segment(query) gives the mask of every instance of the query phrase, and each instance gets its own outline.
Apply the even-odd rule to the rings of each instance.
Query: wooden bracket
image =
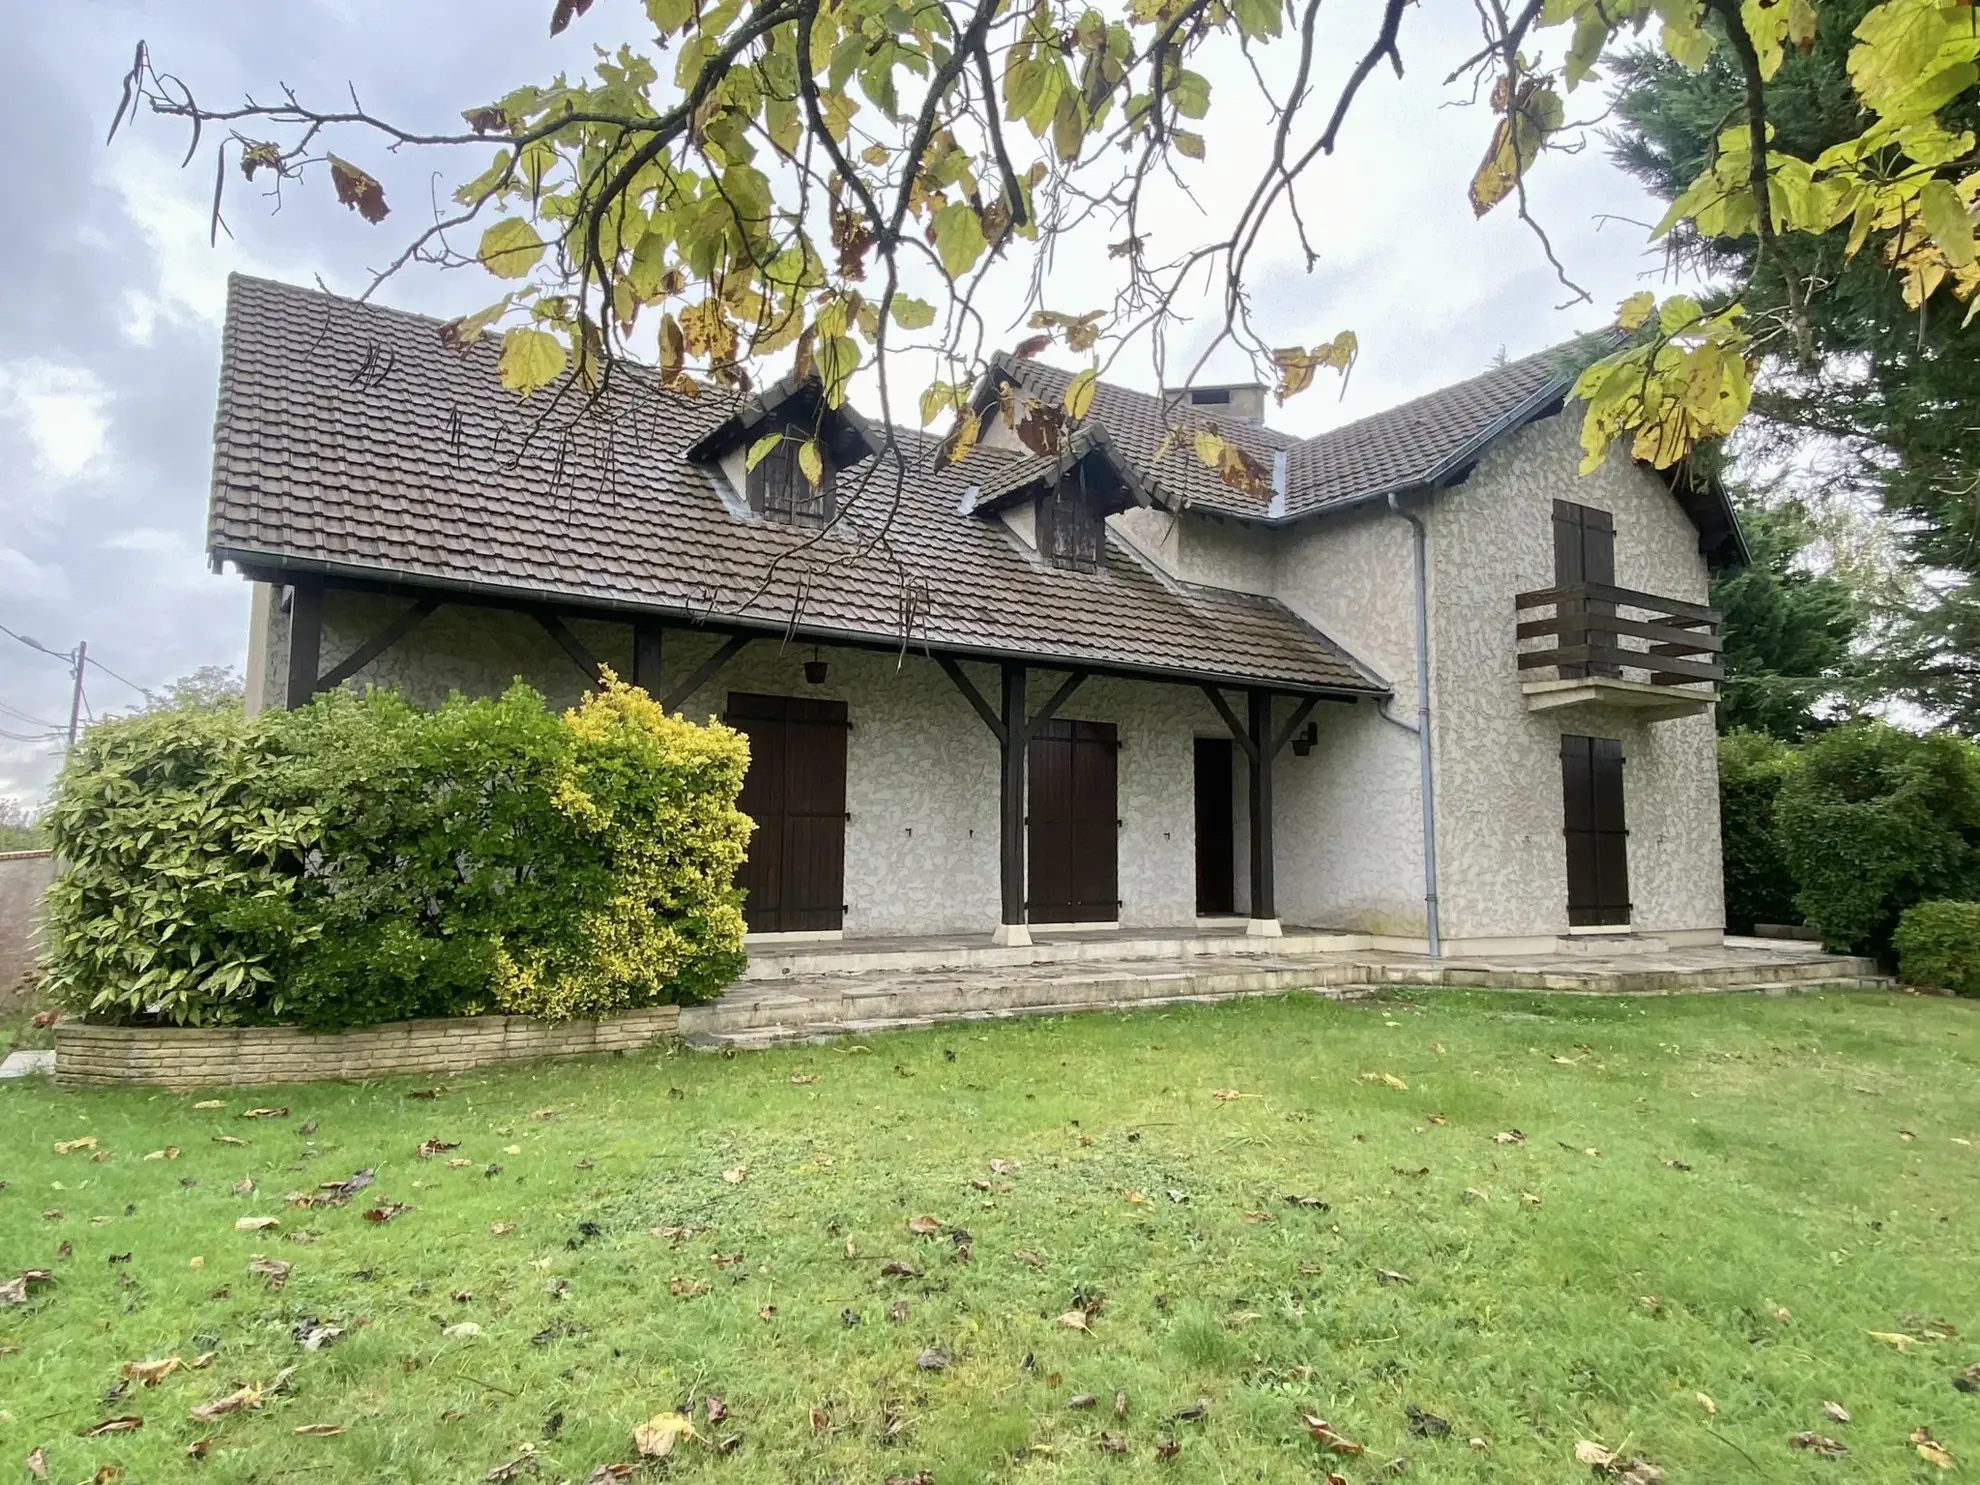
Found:
[[[678,711],[692,695],[750,643],[753,637],[748,634],[736,634],[731,636],[687,678],[665,697],[662,703],[663,710],[670,712]]]
[[[438,598],[426,598],[417,601],[337,665],[318,679],[315,689],[320,691],[333,689],[352,677],[403,639],[441,605]]]
[[[533,608],[529,611],[539,624],[556,642],[593,683],[602,685],[602,674],[597,661],[578,638],[555,612],[547,609]]]

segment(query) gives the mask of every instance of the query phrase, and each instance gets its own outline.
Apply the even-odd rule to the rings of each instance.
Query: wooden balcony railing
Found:
[[[1553,639],[1553,647],[1519,650],[1517,665],[1526,680],[1545,679],[1530,672],[1547,670],[1555,680],[1604,678],[1716,691],[1725,674],[1718,658],[1724,644],[1718,630],[1722,615],[1709,606],[1592,582],[1578,582],[1516,595],[1517,640]],[[1527,618],[1529,611],[1548,610],[1548,616]]]

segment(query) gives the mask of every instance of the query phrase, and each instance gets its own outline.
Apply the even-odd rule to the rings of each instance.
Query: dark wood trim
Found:
[[[1028,743],[1039,727],[1054,718],[1061,707],[1088,677],[1089,672],[1080,669],[1068,675],[1036,715],[1030,718],[1025,725],[1025,741]]]
[[[1277,734],[1271,749],[1274,759],[1282,752],[1305,723],[1317,705],[1319,697],[1307,697],[1302,699],[1290,719]]]
[[[631,683],[646,691],[650,697],[656,696],[661,682],[665,626],[656,620],[636,617],[632,622],[633,636]]]
[[[290,710],[307,704],[318,689],[325,585],[323,578],[299,574],[292,582],[288,648],[288,670],[285,703]]]
[[[1623,634],[1662,642],[1675,648],[1652,648],[1648,653],[1694,654],[1722,652],[1724,641],[1710,630],[1690,627],[1707,621],[1687,620],[1676,623],[1660,623],[1630,619],[1618,616],[1575,613],[1553,618],[1520,622],[1516,626],[1515,637],[1521,640],[1558,635],[1565,641],[1573,642],[1590,633],[1601,635]]]
[[[1234,740],[1249,758],[1255,760],[1258,752],[1257,745],[1245,726],[1238,718],[1219,688],[1206,684],[1200,687],[1227,726]]]
[[[1724,679],[1724,668],[1717,664],[1664,657],[1647,651],[1629,650],[1605,645],[1579,644],[1551,650],[1520,653],[1517,669],[1526,670],[1558,665],[1597,665],[1632,668],[1675,677],[1683,681],[1718,682]]]
[[[269,555],[222,547],[211,552],[215,560],[231,561],[258,580],[291,585],[304,576],[320,576],[331,589],[414,598],[437,591],[445,602],[522,612],[548,605],[571,617],[621,624],[648,617],[674,628],[691,628],[719,634],[739,634],[899,655],[904,648],[899,634],[869,634],[791,623],[787,616],[758,619],[716,615],[694,608],[663,609],[653,605],[591,601],[548,592],[514,593],[491,584],[467,580],[417,581],[363,577],[334,564],[290,562]],[[1238,689],[1258,683],[1256,678],[1230,674],[1213,674],[1160,665],[1079,663],[1092,675],[1186,686],[1225,686]],[[1015,651],[987,645],[935,644],[917,635],[909,640],[908,651],[932,659],[944,654],[963,662],[1013,663],[1061,670],[1074,662],[1067,657]],[[1275,680],[1270,683],[1281,695],[1308,695],[1351,703],[1363,696],[1384,697],[1389,691],[1375,685],[1347,686]]]
[[[1001,756],[999,813],[1000,827],[1000,876],[1002,924],[1015,925],[1025,922],[1025,785],[1027,746],[1027,673],[1024,665],[1007,663],[1001,667]]]
[[[598,662],[557,613],[549,609],[531,608],[528,612],[594,684],[602,685],[602,675]]]
[[[693,694],[719,671],[757,636],[747,634],[736,634],[731,636],[688,677],[664,698],[662,705],[664,711],[678,711]]]
[[[415,603],[318,680],[316,690],[329,690],[341,685],[402,640],[440,606],[440,600],[429,598]]]
[[[1006,731],[1003,721],[956,661],[947,655],[936,655],[935,661],[981,718],[1001,746],[1006,741]]]
[[[1654,595],[1601,583],[1573,583],[1517,594],[1514,600],[1515,610],[1545,606],[1565,600],[1585,599],[1591,601],[1607,602],[1658,611],[1715,624],[1723,620],[1722,612],[1711,606]]]
[[[1256,743],[1272,736],[1272,691],[1254,688],[1247,693],[1249,732],[1254,744],[1249,749],[1248,793],[1250,868],[1251,875],[1249,916],[1256,921],[1276,918],[1273,824],[1274,797],[1273,776],[1274,750]]]

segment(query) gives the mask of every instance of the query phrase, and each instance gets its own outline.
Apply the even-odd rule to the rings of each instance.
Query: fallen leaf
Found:
[[[1916,1343],[1916,1338],[1907,1334],[1901,1333],[1871,1331],[1867,1334],[1872,1338],[1885,1342],[1902,1351],[1911,1345]]]
[[[1907,1129],[1900,1129],[1898,1132],[1901,1141],[1908,1142],[1915,1140],[1916,1136],[1914,1132]]]
[[[521,1154],[521,1147],[517,1144],[511,1144],[504,1147],[504,1153],[512,1156]]]
[[[916,1358],[916,1366],[919,1371],[940,1371],[946,1368],[950,1360],[949,1356],[939,1348],[931,1347],[922,1351]]]
[[[1520,1200],[1525,1205],[1537,1206],[1542,1204],[1542,1198],[1535,1194],[1530,1192],[1522,1192]]]
[[[1684,1161],[1663,1156],[1660,1152],[1653,1152],[1657,1159],[1668,1168],[1672,1168],[1684,1172],[1692,1171],[1692,1166]]]
[[[443,1337],[457,1339],[478,1337],[482,1332],[479,1325],[471,1321],[463,1321],[445,1327],[442,1331]]]
[[[1124,1436],[1109,1432],[1103,1432],[1098,1439],[1099,1446],[1104,1452],[1115,1453],[1124,1453],[1127,1448],[1127,1442]]]
[[[1708,1415],[1716,1416],[1718,1411],[1715,1401],[1707,1394],[1702,1391],[1697,1391],[1694,1395],[1695,1399]]]
[[[1155,1447],[1155,1457],[1159,1460],[1167,1460],[1175,1457],[1180,1452],[1180,1443],[1173,1437],[1164,1437]]]
[[[1452,1431],[1448,1420],[1439,1415],[1421,1410],[1414,1403],[1406,1405],[1405,1411],[1408,1419],[1408,1431],[1413,1437],[1445,1437]]]
[[[1910,1438],[1920,1458],[1942,1469],[1951,1469],[1955,1467],[1954,1457],[1943,1445],[1934,1439],[1929,1428],[1922,1425],[1911,1432]]]
[[[344,1326],[320,1323],[313,1317],[306,1317],[292,1328],[291,1334],[304,1350],[311,1352],[319,1351],[329,1346],[346,1331]]]
[[[892,1260],[883,1265],[880,1271],[881,1275],[887,1277],[920,1277],[921,1270],[904,1261]]]
[[[1407,1284],[1413,1282],[1409,1277],[1395,1270],[1384,1268],[1379,1268],[1375,1271],[1379,1284]]]
[[[721,1179],[728,1184],[741,1184],[747,1177],[747,1167],[735,1167],[721,1172]]]
[[[941,1231],[943,1224],[939,1219],[931,1215],[923,1214],[908,1218],[906,1224],[909,1231],[919,1235],[931,1235]]]
[[[506,1236],[512,1234],[516,1231],[516,1223],[498,1221],[490,1223],[490,1231],[493,1236]]]
[[[413,1209],[410,1205],[398,1202],[388,1202],[364,1211],[362,1215],[364,1221],[383,1224],[389,1222]]]
[[[37,1445],[26,1457],[25,1467],[36,1479],[45,1480],[47,1476],[46,1456],[43,1449]]]
[[[1312,1414],[1301,1414],[1302,1419],[1311,1436],[1325,1448],[1335,1453],[1350,1456],[1360,1456],[1364,1451],[1364,1445],[1340,1434],[1324,1419]]]
[[[1256,1095],[1247,1095],[1233,1089],[1216,1089],[1211,1092],[1212,1099],[1217,1102],[1229,1102]]]
[[[1125,1200],[1131,1204],[1145,1204],[1147,1199],[1144,1193],[1137,1190],[1124,1188],[1122,1194]]]
[[[259,1407],[264,1394],[256,1384],[249,1383],[243,1385],[230,1394],[205,1404],[198,1405],[189,1410],[189,1418],[195,1421],[207,1421],[245,1409]]]
[[[1525,1142],[1525,1136],[1522,1131],[1515,1128],[1496,1133],[1493,1137],[1494,1142],[1500,1144],[1520,1144]]]
[[[677,1297],[693,1297],[707,1292],[710,1286],[706,1283],[689,1279],[682,1276],[675,1276],[669,1279],[669,1291]]]
[[[789,1082],[794,1085],[803,1086],[814,1084],[819,1081],[819,1075],[815,1073],[797,1073],[790,1076]]]
[[[1243,1220],[1248,1223],[1257,1224],[1271,1223],[1274,1219],[1270,1214],[1259,1210],[1242,1210],[1241,1215]]]
[[[1848,1452],[1846,1446],[1833,1438],[1816,1432],[1806,1431],[1792,1435],[1789,1439],[1790,1446],[1813,1451],[1827,1457],[1837,1457]]]
[[[206,1436],[195,1440],[188,1444],[185,1451],[188,1457],[196,1461],[205,1459],[214,1440],[212,1436]]]
[[[1465,1198],[1478,1201],[1489,1201],[1489,1192],[1483,1188],[1471,1186],[1464,1188],[1463,1193]]]
[[[198,1101],[192,1105],[194,1110],[211,1110],[225,1107],[225,1101],[214,1099]]]
[[[765,1304],[758,1309],[759,1318],[766,1321],[774,1319],[777,1313],[777,1307],[773,1304]]]
[[[599,1465],[584,1478],[583,1485],[611,1485],[632,1475],[636,1471],[633,1465],[612,1463]]]
[[[262,1231],[279,1226],[279,1219],[267,1216],[250,1216],[237,1219],[235,1225],[236,1230],[252,1232]]]
[[[212,1142],[238,1148],[249,1148],[249,1141],[229,1135],[217,1135],[212,1137]]]
[[[824,1433],[830,1430],[831,1424],[828,1415],[818,1407],[812,1406],[809,1411],[809,1420],[811,1429],[814,1434]]]
[[[160,1149],[148,1153],[142,1158],[147,1161],[156,1160],[176,1160],[181,1152],[179,1147],[175,1145],[169,1145]]]
[[[987,1162],[987,1167],[992,1174],[1002,1176],[1014,1174],[1022,1169],[1023,1164],[1022,1160],[993,1158]]]
[[[1851,1421],[1850,1415],[1840,1403],[1832,1400],[1824,1400],[1821,1405],[1820,1410],[1824,1417],[1833,1422],[1846,1424]]]
[[[441,1088],[430,1088],[426,1089],[409,1091],[405,1096],[408,1100],[435,1100],[443,1096],[445,1090]]]
[[[1088,1393],[1075,1395],[1067,1400],[1066,1407],[1072,1410],[1086,1409],[1097,1405],[1098,1400],[1097,1395]]]
[[[416,1155],[422,1159],[431,1159],[443,1152],[459,1148],[460,1141],[445,1141],[433,1136],[422,1142],[417,1148]]]
[[[1296,1207],[1325,1211],[1329,1209],[1329,1203],[1322,1199],[1311,1195],[1294,1193],[1296,1194],[1286,1194],[1283,1198],[1287,1203]]]
[[[535,1474],[538,1468],[534,1444],[525,1444],[516,1456],[493,1467],[482,1477],[484,1481],[501,1483],[514,1480],[518,1474],[525,1472]]]
[[[94,1150],[98,1143],[98,1137],[91,1135],[53,1143],[54,1154],[63,1155],[79,1150]]]
[[[144,1421],[140,1416],[128,1415],[105,1420],[81,1432],[81,1437],[90,1438],[133,1431],[144,1427]]]
[[[182,1359],[177,1355],[157,1360],[126,1362],[122,1368],[122,1375],[138,1382],[147,1387],[158,1385],[163,1379],[182,1365]]]
[[[1090,1333],[1089,1315],[1085,1310],[1075,1309],[1058,1316],[1057,1324],[1062,1327],[1079,1331]]]
[[[189,1365],[191,1369],[202,1370],[210,1367],[217,1358],[217,1351],[209,1351],[199,1354]]]
[[[320,1423],[298,1426],[292,1432],[297,1436],[316,1437],[325,1437],[340,1434],[344,1431],[341,1425],[333,1423]]]
[[[243,1112],[239,1117],[249,1119],[257,1119],[287,1117],[289,1109],[285,1107],[272,1107],[252,1108]]]

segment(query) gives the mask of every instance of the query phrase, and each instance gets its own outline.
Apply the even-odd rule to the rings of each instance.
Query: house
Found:
[[[1333,929],[1403,951],[1530,952],[1582,933],[1713,944],[1723,931],[1714,731],[1718,615],[1706,606],[1710,570],[1745,557],[1738,525],[1717,486],[1670,480],[1617,454],[1585,478],[1556,357],[1516,360],[1364,421],[1304,440],[1264,428],[1261,387],[1208,387],[1165,399],[1101,384],[1086,420],[1047,458],[1016,438],[1006,407],[1058,406],[1067,372],[1001,357],[978,394],[983,445],[950,464],[928,436],[899,432],[900,463],[857,412],[822,410],[814,385],[780,384],[751,399],[670,394],[630,368],[594,401],[573,387],[520,400],[497,384],[495,341],[450,347],[434,320],[237,276],[225,328],[208,548],[254,583],[249,706],[297,705],[322,687],[380,683],[427,702],[526,680],[564,705],[608,666],[690,717],[723,717],[753,743],[743,806],[757,824],[743,876],[752,935],[984,935],[1021,945],[1035,926]],[[1163,436],[1169,425],[1216,427],[1262,474],[1242,490]],[[820,440],[826,473],[816,486],[798,474],[791,441],[748,468],[749,448],[787,427]]]

